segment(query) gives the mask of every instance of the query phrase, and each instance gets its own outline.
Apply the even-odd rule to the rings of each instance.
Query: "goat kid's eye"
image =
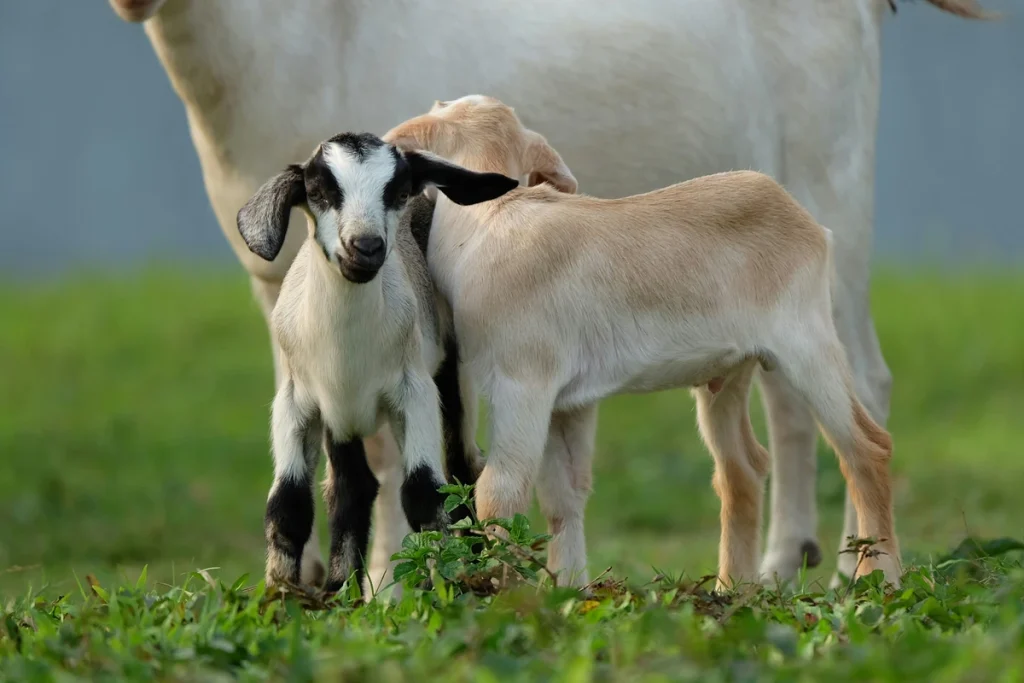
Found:
[[[399,194],[398,199],[399,203],[403,203],[407,202],[410,197],[410,193],[408,191],[404,191]]]

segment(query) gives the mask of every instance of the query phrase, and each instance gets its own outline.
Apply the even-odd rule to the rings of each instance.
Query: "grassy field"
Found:
[[[267,419],[272,383],[266,331],[241,274],[151,271],[116,279],[81,276],[53,284],[0,286],[0,610],[0,678],[41,676],[60,668],[80,674],[106,672],[117,678],[155,671],[166,678],[206,679],[218,670],[252,678],[364,677],[379,664],[378,677],[414,680],[439,672],[474,680],[514,677],[583,680],[613,676],[705,680],[750,680],[778,676],[925,680],[1018,680],[1024,673],[1024,577],[1014,556],[969,565],[936,561],[965,537],[1024,537],[1024,458],[1019,457],[1024,403],[1024,273],[979,272],[947,277],[928,272],[877,274],[872,301],[883,348],[896,377],[893,401],[897,521],[906,558],[923,564],[905,592],[884,597],[869,585],[842,596],[824,595],[820,586],[834,561],[809,574],[803,600],[767,592],[714,600],[677,578],[714,572],[718,506],[710,486],[711,461],[696,439],[693,405],[685,392],[612,399],[603,405],[588,528],[592,574],[612,567],[594,602],[580,603],[565,594],[526,592],[486,599],[461,594],[457,584],[409,596],[397,606],[342,607],[297,614],[250,587],[262,571],[262,510],[271,477]],[[828,549],[838,544],[843,488],[834,457],[823,446],[819,453],[820,542]],[[95,576],[101,589],[83,588],[85,575]],[[208,567],[210,581],[190,573]],[[651,583],[656,568],[671,575]],[[145,565],[147,586],[135,584]]]

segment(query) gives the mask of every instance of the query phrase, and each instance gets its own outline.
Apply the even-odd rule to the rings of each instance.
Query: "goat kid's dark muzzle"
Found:
[[[357,237],[343,242],[338,254],[339,265],[343,276],[353,283],[360,284],[371,281],[379,271],[385,260],[387,251],[384,239],[377,237]]]

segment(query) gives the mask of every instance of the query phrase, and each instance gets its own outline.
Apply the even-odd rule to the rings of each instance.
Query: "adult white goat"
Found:
[[[655,189],[686,178],[739,168],[757,169],[775,177],[821,222],[835,230],[837,328],[853,367],[857,392],[872,417],[883,426],[888,418],[891,376],[881,354],[869,309],[868,289],[873,213],[874,154],[879,93],[880,29],[892,0],[717,0],[634,0],[630,2],[429,0],[407,4],[369,0],[109,0],[121,17],[146,22],[145,30],[185,107],[212,206],[224,233],[250,275],[256,297],[268,316],[284,275],[305,235],[298,211],[281,254],[270,264],[251,254],[235,230],[235,213],[263,180],[340,128],[378,130],[415,115],[432,99],[483,91],[530,108],[529,127],[542,130],[577,174],[587,194],[619,196]],[[763,569],[789,578],[803,563],[818,564],[814,421],[781,376],[767,371],[761,377],[770,425],[772,459],[771,516]],[[378,502],[371,572],[379,577],[405,530],[398,492],[399,476],[384,477]],[[366,447],[375,471],[400,463],[393,440],[385,428]],[[938,8],[966,17],[982,16],[975,0],[928,0]],[[843,536],[856,533],[856,518],[848,496]],[[840,554],[839,570],[852,575],[854,557]]]
[[[583,512],[591,488],[592,434],[598,403],[605,396],[694,386],[700,432],[715,460],[714,486],[722,502],[719,587],[757,579],[762,493],[769,457],[753,435],[747,398],[757,365],[781,373],[811,410],[837,454],[858,514],[860,536],[879,538],[880,554],[859,566],[862,573],[882,568],[888,580],[899,583],[900,561],[892,515],[889,434],[872,421],[855,395],[851,373],[832,318],[832,236],[771,177],[752,171],[718,173],[619,200],[573,194],[577,183],[557,152],[538,133],[524,128],[512,108],[493,98],[475,95],[435,104],[431,111],[397,126],[383,138],[412,154],[424,149],[472,171],[528,177],[551,184],[517,189],[491,203],[462,208],[439,196],[426,255],[432,277],[452,311],[461,358],[489,405],[492,446],[475,494],[480,518],[505,518],[527,511],[534,485],[551,534],[550,567],[570,586],[587,583]]]

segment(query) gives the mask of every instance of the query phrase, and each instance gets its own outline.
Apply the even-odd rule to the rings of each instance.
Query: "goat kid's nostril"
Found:
[[[348,243],[348,246],[351,251],[363,257],[374,257],[380,254],[384,248],[384,240],[379,237],[359,237],[351,239]]]

